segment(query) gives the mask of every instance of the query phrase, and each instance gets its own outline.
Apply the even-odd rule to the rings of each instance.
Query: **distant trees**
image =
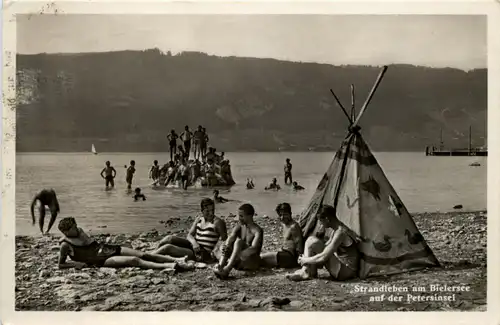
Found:
[[[50,55],[17,55],[18,74],[23,76],[22,82],[18,82],[18,92],[26,98],[18,104],[18,150],[88,150],[88,141],[107,140],[111,150],[127,151],[150,150],[165,150],[165,140],[156,134],[163,134],[168,129],[201,124],[207,127],[215,144],[220,143],[227,150],[274,150],[292,143],[295,150],[305,150],[309,147],[324,145],[326,141],[336,144],[345,134],[346,121],[328,91],[331,87],[347,106],[350,100],[350,83],[356,85],[356,101],[361,106],[378,72],[378,68],[347,65],[336,67],[325,64],[290,62],[268,59],[211,56],[200,52],[182,52],[175,54],[155,48],[142,51],[128,51],[84,54]],[[465,132],[472,123],[475,137],[483,136],[486,125],[486,99],[487,70],[481,69],[466,72],[454,69],[436,69],[393,64],[389,69],[381,85],[361,123],[366,133],[375,132],[368,141],[375,150],[420,150],[439,136],[439,128],[452,141],[467,141],[466,136],[453,140],[451,135],[457,130]],[[440,113],[447,106],[451,117],[444,122]],[[280,143],[274,143],[273,134],[280,134]],[[40,116],[51,117],[40,124]],[[134,137],[134,144],[122,139]]]

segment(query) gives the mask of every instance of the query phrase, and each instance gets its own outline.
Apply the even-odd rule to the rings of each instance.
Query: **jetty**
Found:
[[[439,149],[434,146],[426,146],[425,151],[426,156],[488,156],[488,150],[486,145],[482,147],[472,147],[471,131],[471,127],[469,127],[469,144],[467,148],[457,148],[445,149],[444,146],[442,128],[441,131],[441,136]]]

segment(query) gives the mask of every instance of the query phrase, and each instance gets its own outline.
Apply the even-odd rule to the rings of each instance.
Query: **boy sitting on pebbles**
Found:
[[[186,238],[182,238],[174,235],[168,235],[159,242],[158,249],[153,252],[156,254],[166,254],[177,257],[186,256],[191,260],[195,260],[199,262],[210,263],[216,262],[214,254],[217,244],[219,240],[223,241],[227,239],[227,230],[225,221],[215,215],[215,205],[213,200],[205,197],[200,204],[202,215],[197,217],[194,221]]]
[[[147,253],[139,251],[123,246],[100,243],[89,237],[77,224],[73,217],[67,217],[60,221],[58,227],[64,236],[60,241],[61,244],[58,265],[60,269],[69,268],[75,268],[80,269],[84,267],[109,267],[113,268],[132,267],[138,267],[144,269],[190,270],[196,267],[195,263],[186,262],[187,257],[177,258]],[[68,256],[72,261],[67,261]]]
[[[221,279],[226,279],[233,268],[240,270],[257,270],[260,266],[261,262],[260,255],[263,243],[263,230],[260,226],[256,224],[253,218],[255,213],[253,206],[249,204],[244,204],[239,207],[238,214],[238,223],[233,230],[231,234],[222,248],[222,255],[218,265],[214,268],[214,272],[217,277]]]
[[[297,222],[293,220],[292,215],[291,207],[289,203],[280,203],[276,208],[276,212],[278,215],[282,224],[283,232],[283,240],[281,249],[277,252],[270,252],[262,254],[261,258],[263,263],[261,265],[270,268],[292,268],[299,267],[298,260],[299,256],[303,254],[304,250],[304,242],[300,226]]]

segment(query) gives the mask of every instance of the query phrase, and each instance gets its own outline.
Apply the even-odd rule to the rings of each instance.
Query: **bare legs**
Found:
[[[105,261],[104,266],[109,267],[139,267],[145,269],[193,269],[195,265],[187,264],[186,262],[186,258],[174,258],[170,256],[165,256],[151,253],[147,253],[131,249],[132,248],[122,247],[120,256],[116,256],[109,258]]]
[[[57,212],[53,212],[52,211],[51,216],[48,226],[46,233],[48,234],[53,225],[55,221],[57,216]]]
[[[222,278],[226,278],[230,272],[236,265],[240,260],[239,256],[244,246],[244,242],[238,238],[233,245],[231,254],[223,254],[214,272],[218,277]]]
[[[43,204],[39,207],[39,215],[40,213],[39,220],[39,227],[42,234],[42,235],[44,234],[43,229],[45,216],[46,212],[45,207]]]
[[[299,281],[308,280],[317,277],[317,270],[322,267],[326,267],[330,274],[336,278],[338,274],[341,266],[340,262],[333,254],[332,257],[327,260],[324,265],[317,264],[315,265],[306,265],[296,272],[285,276],[292,281]],[[325,243],[313,235],[306,240],[304,250],[304,257],[310,257],[322,252],[325,247]]]
[[[191,260],[195,260],[194,252],[191,247],[191,243],[186,239],[175,236],[169,235],[162,239],[159,244],[157,249],[151,253],[155,254],[164,255],[168,255],[176,257],[182,257],[187,256]]]

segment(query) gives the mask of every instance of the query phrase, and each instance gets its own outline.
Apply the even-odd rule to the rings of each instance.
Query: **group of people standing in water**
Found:
[[[59,223],[58,228],[63,235],[60,244],[58,264],[60,268],[109,267],[119,268],[124,267],[137,267],[145,269],[167,269],[182,271],[208,267],[211,263],[213,272],[219,279],[227,279],[233,269],[251,271],[257,271],[262,268],[273,268],[298,269],[294,272],[287,274],[286,278],[293,281],[303,281],[317,277],[317,269],[325,267],[335,280],[346,280],[357,276],[359,257],[356,240],[337,218],[336,211],[332,206],[323,205],[317,215],[317,219],[322,226],[320,231],[304,240],[300,226],[293,218],[290,204],[285,202],[277,205],[275,211],[282,225],[281,247],[278,251],[262,252],[265,235],[264,229],[253,219],[256,214],[253,206],[248,203],[240,205],[236,215],[230,214],[227,218],[237,218],[237,223],[232,230],[228,232],[226,221],[215,214],[215,201],[209,198],[203,198],[200,203],[200,214],[194,221],[185,237],[169,235],[162,239],[153,251],[145,252],[114,244],[100,243],[88,236],[83,229],[77,226],[76,220],[72,217],[63,218]],[[35,199],[40,201],[42,206],[47,205],[54,208],[48,232],[59,210],[59,206],[55,192],[51,190],[42,190]],[[328,239],[325,235],[325,229],[331,229],[332,233]],[[40,218],[40,227],[43,227],[44,213]],[[32,212],[34,224],[36,218]]]

